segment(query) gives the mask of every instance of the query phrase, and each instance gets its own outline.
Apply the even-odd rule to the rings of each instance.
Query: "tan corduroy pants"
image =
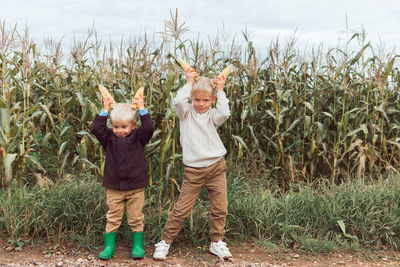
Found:
[[[142,210],[144,203],[144,192],[145,188],[141,188],[130,190],[123,191],[111,189],[107,189],[107,204],[109,209],[106,215],[107,220],[106,229],[106,233],[115,232],[117,231],[122,222],[125,205],[126,203],[127,216],[128,224],[132,232],[143,232],[144,224],[144,215]]]
[[[164,240],[168,243],[172,243],[177,236],[182,227],[184,221],[190,214],[203,186],[207,187],[210,210],[210,231],[209,235],[212,241],[222,240],[225,233],[225,224],[228,213],[226,174],[226,163],[223,157],[221,160],[210,166],[205,168],[199,168],[185,167],[181,191],[177,202],[168,218],[167,222],[163,229],[161,236],[161,240]]]

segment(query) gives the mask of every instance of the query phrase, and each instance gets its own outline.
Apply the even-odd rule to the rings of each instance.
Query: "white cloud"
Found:
[[[110,39],[116,42],[120,41],[122,37],[139,36],[145,32],[151,33],[162,31],[164,22],[170,19],[170,11],[175,12],[175,8],[179,8],[179,21],[185,21],[191,31],[184,36],[190,39],[199,35],[204,39],[208,36],[214,36],[224,28],[226,37],[230,42],[235,34],[241,38],[241,33],[247,28],[256,45],[263,47],[276,37],[287,38],[295,33],[298,38],[298,45],[310,47],[324,42],[328,46],[334,46],[338,44],[346,31],[346,14],[349,32],[360,29],[364,27],[368,33],[368,37],[374,43],[385,42],[389,48],[399,42],[398,15],[400,11],[400,3],[396,0],[367,0],[363,1],[357,0],[352,1],[342,0],[331,1],[321,0],[283,0],[279,1],[265,0],[236,1],[228,0],[213,1],[209,0],[197,1],[164,1],[152,0],[140,1],[122,0],[118,1],[100,0],[38,0],[34,1],[24,0],[13,1],[5,0],[0,0],[0,19],[5,21],[9,26],[18,23],[20,31],[27,24],[31,36],[40,42],[43,38],[51,36],[55,39],[63,37],[63,43],[67,46],[71,44],[74,36],[78,38],[85,38],[88,30],[93,24],[98,35],[106,41]]]

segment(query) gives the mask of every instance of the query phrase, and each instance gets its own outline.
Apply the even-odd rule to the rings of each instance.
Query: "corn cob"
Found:
[[[179,59],[176,61],[178,61],[182,68],[185,72],[189,70],[190,69],[192,69],[193,70],[189,64],[185,61],[183,59]],[[198,80],[198,76],[197,76],[194,78],[196,82]]]
[[[112,99],[112,103],[110,104],[110,108],[113,108],[115,106],[115,102],[114,99],[108,91],[103,85],[99,84],[98,86],[99,90],[100,91],[103,98],[103,99],[107,98],[107,97]]]
[[[187,63],[187,62],[182,59],[179,59],[177,60],[185,72],[190,68],[192,67]]]
[[[227,66],[218,76],[222,77],[225,81],[226,80],[231,71],[232,67],[232,63],[231,65]]]
[[[140,87],[137,91],[133,99],[133,100],[137,100],[141,98],[143,98],[144,94],[144,87]],[[139,106],[135,103],[131,103],[133,104],[131,105],[132,109],[137,109],[138,107]]]
[[[216,77],[221,77],[226,83],[227,78],[230,73],[232,68],[232,64],[228,66]],[[213,81],[213,85],[216,85],[215,78]]]

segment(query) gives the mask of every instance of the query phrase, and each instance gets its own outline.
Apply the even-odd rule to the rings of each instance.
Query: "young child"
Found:
[[[105,244],[104,250],[97,256],[102,259],[109,259],[114,255],[116,232],[122,221],[124,210],[124,206],[126,205],[128,223],[132,232],[132,250],[131,257],[135,259],[144,258],[143,241],[144,216],[142,210],[144,203],[144,191],[149,182],[145,159],[144,148],[152,136],[154,129],[150,116],[144,106],[143,98],[132,101],[138,105],[141,123],[141,128],[135,128],[134,111],[129,104],[118,103],[111,111],[110,117],[112,129],[109,129],[106,124],[109,107],[113,100],[107,97],[103,101],[104,108],[99,115],[96,115],[93,126],[92,132],[96,137],[104,148],[106,153],[103,182],[102,184],[107,188],[107,204],[109,209],[106,215],[107,221],[105,232],[103,235]]]
[[[216,96],[210,79],[199,76],[192,68],[186,71],[187,84],[177,92],[174,102],[176,113],[180,120],[180,142],[183,150],[184,176],[179,198],[162,231],[161,241],[156,244],[153,259],[158,260],[165,260],[171,244],[180,231],[185,219],[190,213],[204,185],[207,189],[210,206],[210,230],[209,234],[211,241],[209,251],[223,259],[228,259],[232,256],[223,239],[225,232],[225,223],[228,212],[226,173],[226,164],[224,156],[227,152],[215,128],[226,121],[230,114],[228,100],[223,90],[225,81],[222,77],[215,78],[217,92]],[[217,98],[216,108],[210,108]],[[192,104],[188,102],[190,97]],[[194,81],[198,77],[197,83]]]

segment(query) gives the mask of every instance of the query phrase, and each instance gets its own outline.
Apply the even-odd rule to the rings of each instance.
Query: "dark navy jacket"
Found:
[[[106,154],[103,181],[103,187],[119,190],[128,190],[145,187],[149,184],[149,180],[146,161],[144,152],[144,148],[153,135],[154,127],[149,114],[140,116],[141,122],[141,127],[135,129],[127,136],[123,138],[117,137],[107,126],[107,116],[102,116],[96,115],[93,125],[92,133],[96,136],[100,143],[105,149]]]

